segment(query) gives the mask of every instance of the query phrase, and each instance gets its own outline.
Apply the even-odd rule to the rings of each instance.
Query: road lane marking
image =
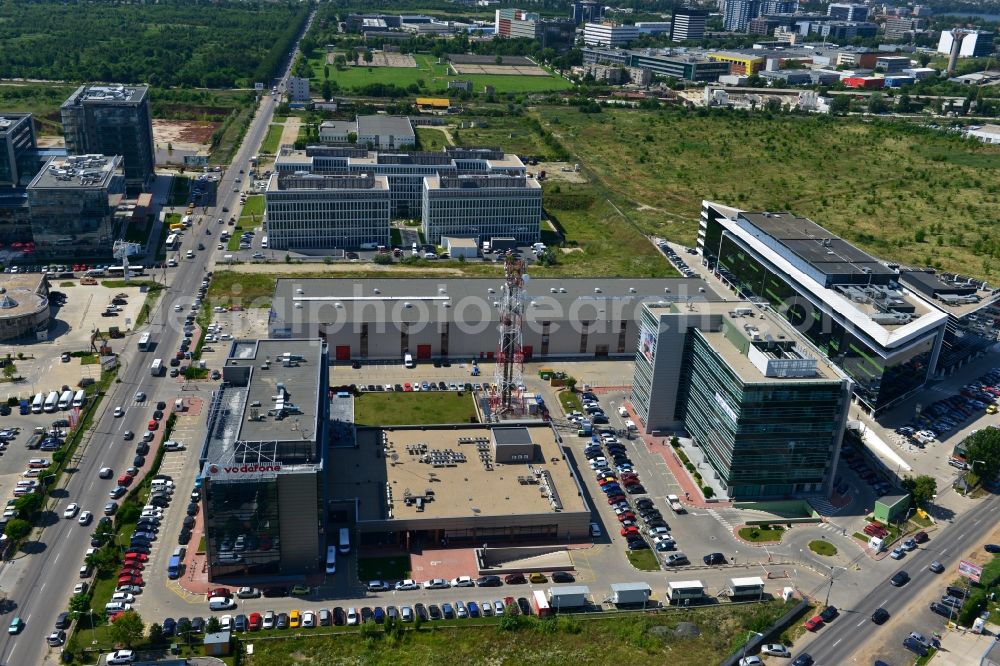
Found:
[[[841,639],[843,638],[839,639],[835,642],[833,643],[832,647],[836,647],[843,639]]]
[[[867,620],[863,620],[860,622],[855,626],[860,627],[865,624],[866,624]]]

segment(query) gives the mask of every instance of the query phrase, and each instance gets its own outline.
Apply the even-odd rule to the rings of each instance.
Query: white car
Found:
[[[133,399],[137,402],[142,402],[146,400],[146,394],[141,391],[137,391]]]
[[[135,598],[132,594],[124,592],[116,592],[111,596],[111,601],[118,601],[131,604],[135,602]]]
[[[109,654],[105,657],[105,663],[111,666],[127,665],[133,663],[135,655],[133,650],[121,649]]]
[[[181,312],[183,309],[182,305],[180,304],[175,304],[174,309],[175,312]]]
[[[79,525],[86,526],[91,522],[92,518],[92,513],[89,511],[83,511],[80,515],[78,521]]]
[[[312,611],[306,611],[302,613],[301,622],[301,626],[304,628],[313,628],[316,626],[316,622],[315,613]]]
[[[406,579],[396,583],[395,590],[400,591],[416,590],[420,588],[419,583],[412,579]]]
[[[86,593],[89,586],[86,582],[80,582],[75,585],[73,591],[74,595],[77,594],[81,594]]]
[[[764,666],[764,662],[757,656],[749,656],[740,659],[739,666]]]
[[[114,417],[118,418],[123,416],[125,412],[124,408],[120,406],[117,406],[114,410]]]
[[[446,589],[450,587],[448,581],[438,578],[434,578],[436,579],[431,579],[423,583],[423,589]]]
[[[474,587],[475,583],[470,576],[460,576],[453,579],[451,583],[451,587]]]
[[[783,657],[791,657],[791,653],[787,647],[781,644],[764,644],[761,649],[761,654]]]
[[[263,630],[273,629],[275,624],[276,618],[276,613],[272,610],[268,610],[263,614],[262,627]]]
[[[359,615],[357,609],[353,607],[347,608],[347,614],[346,623],[348,626],[355,625],[359,625]]]
[[[229,614],[221,615],[220,622],[220,627],[222,631],[232,631],[233,625],[233,616]]]

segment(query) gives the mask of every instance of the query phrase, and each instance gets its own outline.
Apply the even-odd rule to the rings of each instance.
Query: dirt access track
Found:
[[[173,148],[178,149],[196,151],[202,149],[206,149],[210,146],[212,134],[221,124],[202,121],[184,121],[152,119],[154,142],[160,145],[171,144]]]

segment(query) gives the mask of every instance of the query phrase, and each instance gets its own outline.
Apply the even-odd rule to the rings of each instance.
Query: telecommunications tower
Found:
[[[500,315],[499,336],[493,385],[491,389],[490,400],[491,413],[496,418],[520,415],[524,413],[523,385],[523,338],[522,329],[525,306],[524,292],[525,266],[523,261],[515,258],[511,252],[507,252],[504,259],[505,281],[499,305]]]

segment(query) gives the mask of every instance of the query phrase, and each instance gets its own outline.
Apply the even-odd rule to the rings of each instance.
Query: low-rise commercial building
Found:
[[[122,237],[123,229],[118,226],[115,216],[116,207],[124,197],[125,185],[120,156],[86,155],[75,155],[66,157],[51,158],[32,180],[27,189],[32,231],[36,258],[64,257],[71,254],[78,260],[112,258],[113,243]]]
[[[542,206],[541,185],[533,178],[500,174],[483,175],[429,176],[424,178],[423,192],[422,227],[426,241],[437,245],[443,236],[460,236],[476,238],[510,237],[525,245],[539,241]]]
[[[415,134],[412,124],[406,116],[369,115],[367,116],[358,116],[355,121],[326,121],[320,124],[319,132],[320,138],[324,143],[341,144],[353,143],[361,148],[376,150],[397,149],[411,147],[416,144]]]
[[[750,499],[829,494],[850,403],[850,380],[777,315],[750,302],[644,305],[631,402],[646,431],[684,428],[705,455],[722,487],[732,499]]]
[[[498,302],[502,288],[502,279],[467,278],[463,279],[278,279],[268,328],[270,338],[318,337],[328,341],[336,361],[367,360],[401,360],[406,350],[418,361],[436,358],[493,359],[497,346]],[[524,316],[523,347],[524,359],[631,357],[638,340],[638,309],[643,302],[680,302],[721,299],[700,279],[633,279],[595,278],[591,279],[533,279],[525,284],[527,305]]]
[[[910,67],[911,63],[911,58],[904,56],[880,56],[876,58],[875,67],[876,71],[888,73],[902,73],[904,69]]]
[[[556,542],[589,537],[590,510],[582,496],[582,484],[565,460],[554,429],[544,423],[513,426],[396,427],[385,429],[358,424],[356,447],[337,446],[330,449],[329,502],[330,514],[343,516],[356,526],[361,543],[391,543],[413,548],[505,542]],[[474,412],[472,396],[468,396],[470,413]],[[413,394],[400,394],[399,400],[405,400]]]
[[[49,286],[45,275],[40,273],[25,273],[21,274],[0,274],[0,341],[14,341],[21,340],[33,342],[46,340],[51,319],[49,300]]]
[[[584,65],[597,64],[638,68],[648,70],[655,76],[693,81],[717,81],[720,76],[729,74],[730,64],[726,62],[714,61],[704,56],[684,53],[670,49],[652,50],[654,49],[631,50],[592,48],[583,48]]]
[[[390,195],[387,177],[367,174],[337,176],[300,173],[286,175],[275,172],[270,176],[265,192],[266,222],[269,245],[274,249],[305,252],[335,248],[350,249],[366,246],[388,245],[390,238]]]
[[[209,581],[228,583],[263,581],[322,572],[327,537],[325,518],[326,482],[323,474],[329,413],[327,346],[316,340],[235,340],[223,368],[223,382],[211,397],[208,409],[208,432],[199,459]]]
[[[709,59],[718,62],[724,62],[730,65],[730,74],[743,75],[753,75],[758,73],[764,66],[764,57],[747,55],[735,52],[711,52],[707,54]]]

